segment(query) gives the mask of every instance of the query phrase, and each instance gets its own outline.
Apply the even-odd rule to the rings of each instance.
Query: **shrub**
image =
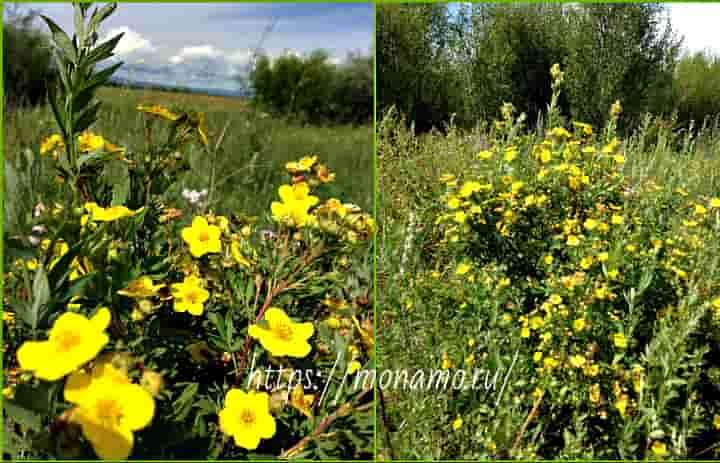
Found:
[[[259,56],[251,75],[251,82],[255,93],[254,100],[256,104],[276,114],[295,117],[308,122],[363,123],[369,121],[372,115],[373,94],[372,71],[372,59],[368,57],[349,55],[347,64],[337,65],[330,63],[328,54],[321,50],[316,50],[305,58],[289,54],[278,57],[271,61],[267,56]]]
[[[98,106],[92,91],[107,80],[113,69],[95,71],[95,64],[111,56],[119,36],[98,45],[94,29],[116,9],[113,3],[89,13],[90,4],[77,4],[77,35],[72,39],[48,18],[64,84],[51,97],[59,131],[43,140],[34,162],[51,162],[68,201],[29,210],[31,228],[6,241],[4,334],[4,453],[10,458],[87,458],[95,455],[103,459],[147,458],[346,457],[369,457],[372,446],[372,388],[351,388],[348,378],[372,364],[373,342],[367,244],[373,234],[373,219],[358,207],[326,196],[335,174],[311,155],[285,165],[287,183],[278,187],[278,199],[267,205],[269,222],[237,211],[224,217],[204,208],[191,193],[185,210],[167,207],[160,200],[189,167],[182,153],[193,143],[210,156],[220,142],[208,136],[203,113],[178,111],[158,105],[138,106],[144,118],[145,147],[119,147],[91,130]],[[158,134],[158,125],[170,127]]]
[[[427,150],[453,153],[447,164],[463,157],[455,149],[475,153],[460,169],[444,170],[435,185],[416,187],[428,194],[414,208],[430,216],[407,222],[405,247],[424,252],[407,266],[388,249],[389,261],[379,260],[391,281],[381,287],[384,326],[379,338],[382,368],[403,366],[464,373],[466,378],[500,372],[495,387],[455,389],[433,393],[429,401],[422,391],[392,391],[386,453],[401,445],[402,456],[432,456],[436,458],[544,458],[595,459],[685,457],[710,454],[716,440],[720,411],[716,392],[720,306],[717,283],[719,197],[695,192],[702,154],[688,161],[684,176],[653,169],[663,145],[641,151],[616,135],[620,106],[614,105],[604,131],[576,121],[564,126],[556,105],[551,104],[546,115],[547,129],[527,132],[508,104],[480,147],[473,143],[474,132],[462,138],[452,130]],[[397,137],[379,140],[383,153],[413,145]],[[565,75],[554,67],[552,102],[558,100]],[[401,431],[391,425],[402,420],[418,424]],[[400,354],[412,344],[413,357]]]

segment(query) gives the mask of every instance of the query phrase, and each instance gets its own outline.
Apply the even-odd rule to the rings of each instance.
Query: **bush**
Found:
[[[382,223],[383,242],[394,246],[379,252],[380,274],[390,279],[380,287],[383,322],[378,354],[383,369],[440,370],[456,378],[464,374],[466,387],[437,391],[409,390],[385,392],[393,397],[383,421],[389,438],[382,452],[401,451],[400,457],[487,459],[630,459],[711,456],[720,426],[720,406],[716,387],[719,369],[720,297],[718,290],[718,232],[717,161],[710,166],[701,152],[673,153],[661,142],[642,149],[617,135],[618,107],[602,131],[580,122],[563,125],[556,104],[544,116],[548,126],[526,130],[509,105],[478,144],[475,131],[462,136],[453,128],[444,136],[430,135],[409,142],[403,128],[394,133],[381,130],[379,148],[384,155],[407,149],[442,155],[445,168],[432,184],[415,184],[404,239],[387,237],[397,215],[396,197],[384,199],[390,221]],[[384,173],[388,182],[401,185],[405,180],[398,171]],[[424,170],[427,163],[409,156],[408,170]],[[555,78],[551,99],[556,102],[562,83]],[[469,381],[479,373],[480,387],[470,388]],[[488,387],[487,375],[497,374],[494,387]],[[658,159],[674,160],[674,172]],[[414,424],[393,429],[400,421]],[[381,173],[389,166],[381,157]]]
[[[34,27],[34,21],[37,15],[34,11],[22,12],[10,10],[4,19],[3,28],[3,77],[5,101],[8,106],[23,104],[35,105],[45,103],[48,87],[54,84],[56,76],[51,64],[51,50],[49,41],[46,35]]]
[[[254,100],[257,105],[275,114],[297,117],[308,122],[365,123],[371,119],[373,101],[372,58],[360,56],[349,56],[346,65],[335,65],[329,62],[327,53],[318,49],[306,57],[300,57],[290,54],[281,56],[271,61],[266,55],[258,57],[250,78],[255,95]]]
[[[113,69],[95,71],[95,64],[110,57],[120,36],[99,45],[94,29],[116,9],[111,3],[89,14],[89,4],[76,4],[76,16],[83,26],[73,40],[48,18],[66,82],[50,99],[59,131],[43,140],[38,151],[26,150],[34,165],[50,163],[65,201],[49,205],[39,204],[26,212],[27,228],[5,238],[3,388],[4,455],[8,458],[78,458],[125,459],[132,455],[139,458],[193,459],[280,457],[369,458],[373,447],[372,387],[353,387],[348,378],[372,364],[373,348],[368,242],[373,237],[374,221],[356,205],[342,202],[328,193],[336,175],[314,156],[287,163],[276,201],[266,205],[265,217],[251,217],[240,210],[223,217],[206,208],[204,193],[186,192],[187,206],[182,209],[169,207],[161,200],[189,168],[188,147],[193,144],[212,159],[220,143],[209,136],[202,112],[172,110],[159,105],[140,105],[145,143],[136,147],[120,147],[92,131],[98,107],[93,90],[107,81]],[[18,187],[17,177],[7,184]]]

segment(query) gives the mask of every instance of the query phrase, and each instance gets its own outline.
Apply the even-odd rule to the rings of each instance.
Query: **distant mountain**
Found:
[[[133,88],[149,89],[176,92],[200,93],[215,96],[250,98],[253,94],[249,90],[242,88],[238,82],[238,89],[232,89],[220,87],[205,86],[192,84],[181,85],[164,82],[131,79],[115,76],[110,79],[111,85],[122,86]]]

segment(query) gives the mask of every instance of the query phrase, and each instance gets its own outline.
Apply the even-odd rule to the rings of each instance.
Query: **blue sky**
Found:
[[[319,48],[325,49],[330,55],[332,61],[341,62],[349,52],[371,53],[373,38],[373,5],[369,3],[328,4],[318,3],[120,3],[116,12],[105,22],[100,34],[102,39],[120,32],[126,33],[116,50],[116,55],[128,65],[117,74],[122,77],[159,83],[206,87],[232,88],[238,86],[231,76],[247,73],[252,52],[264,38],[262,48],[270,57],[288,53],[303,54]],[[67,31],[73,30],[73,11],[70,3],[23,3],[22,8],[31,7],[50,17]],[[269,34],[264,33],[271,24],[275,25]]]

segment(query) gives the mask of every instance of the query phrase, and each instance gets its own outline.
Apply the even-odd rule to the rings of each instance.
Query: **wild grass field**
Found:
[[[332,187],[340,198],[349,198],[365,209],[372,207],[372,159],[373,143],[372,130],[369,125],[313,126],[269,116],[251,108],[250,102],[244,99],[152,90],[133,89],[121,87],[102,87],[96,95],[102,104],[94,131],[101,134],[114,144],[136,150],[144,145],[144,118],[136,109],[138,105],[160,104],[169,108],[190,109],[204,113],[210,136],[215,140],[225,130],[225,136],[217,159],[210,159],[194,146],[188,147],[187,153],[192,169],[168,195],[179,198],[181,189],[208,189],[213,175],[215,187],[211,207],[221,213],[230,210],[239,209],[258,214],[264,210],[264,205],[276,195],[276,185],[283,178],[282,171],[286,163],[307,155],[317,155],[337,172],[338,183]],[[57,130],[50,107],[46,105],[7,111],[5,115],[4,155],[7,160],[14,161],[27,149],[38,152],[42,141]],[[17,198],[20,207],[26,210],[36,204],[42,192],[55,190],[52,168],[47,164],[34,182],[32,193]],[[44,201],[52,201],[52,196],[45,195]]]
[[[614,124],[622,107],[602,108],[610,114],[607,127],[595,127],[561,117],[553,103],[538,124],[525,121],[520,109],[505,104],[498,120],[465,131],[450,124],[420,135],[392,108],[378,123],[379,220],[378,247],[378,371],[398,369],[424,373],[426,387],[429,372],[447,373],[450,381],[432,390],[389,387],[381,392],[378,441],[379,458],[555,458],[612,459],[717,458],[720,453],[720,208],[720,126],[718,118],[685,130],[662,118],[648,116],[637,130],[621,135]],[[563,74],[556,67],[553,78],[554,103],[561,92]],[[452,381],[466,374],[464,387],[453,389]],[[479,388],[469,387],[475,372],[479,372]]]

